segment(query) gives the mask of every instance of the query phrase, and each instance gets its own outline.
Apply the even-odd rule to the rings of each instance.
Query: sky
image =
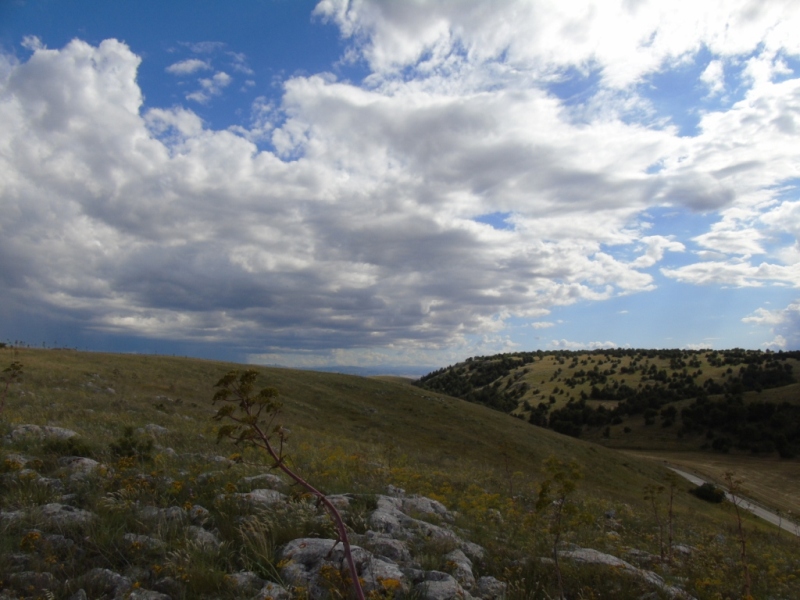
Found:
[[[238,0],[0,0],[0,341],[104,351],[173,354],[293,367],[419,374],[478,355],[533,350],[620,348],[800,349],[800,4],[794,0]]]

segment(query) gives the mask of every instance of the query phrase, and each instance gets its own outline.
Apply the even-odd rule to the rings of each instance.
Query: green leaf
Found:
[[[219,428],[217,436],[218,441],[224,438],[234,438],[240,427],[236,425],[224,425]]]
[[[226,404],[219,408],[218,412],[211,419],[219,421],[226,417],[230,416],[236,409],[235,405],[230,404]]]

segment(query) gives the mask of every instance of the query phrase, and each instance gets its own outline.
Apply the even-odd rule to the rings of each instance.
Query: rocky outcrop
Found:
[[[15,427],[11,432],[8,437],[11,441],[16,442],[28,439],[57,439],[61,440],[70,438],[79,435],[75,431],[59,427],[47,426],[42,426],[31,424],[23,424]]]
[[[579,549],[559,551],[559,557],[580,563],[606,565],[612,568],[623,571],[637,578],[645,580],[654,587],[658,588],[667,593],[669,597],[681,600],[696,600],[681,589],[668,585],[660,576],[651,571],[638,568],[626,561],[612,555],[606,554],[590,548],[577,548]]]
[[[345,559],[344,546],[335,540],[315,538],[301,538],[288,543],[280,552],[281,576],[283,580],[295,587],[307,589],[312,598],[325,598],[332,589],[349,588],[352,580]],[[409,588],[407,579],[397,564],[377,557],[358,546],[352,546],[351,551],[357,570],[357,576],[362,580],[365,592],[401,591],[407,592]]]
[[[2,481],[14,485],[33,482],[48,492],[43,497],[60,501],[0,512],[0,527],[15,529],[24,541],[16,543],[20,550],[5,556],[5,565],[12,571],[1,581],[0,598],[14,598],[31,591],[42,597],[52,595],[79,600],[88,598],[162,600],[186,597],[187,586],[176,572],[158,572],[152,567],[134,564],[119,572],[103,568],[89,568],[81,574],[80,559],[87,553],[90,527],[99,517],[93,512],[79,507],[80,492],[88,483],[106,485],[122,476],[96,460],[82,457],[62,457],[48,478],[40,474],[43,463],[22,454],[6,454]],[[405,492],[390,486],[389,493],[366,498],[348,493],[328,497],[346,519],[354,519],[362,533],[350,536],[356,572],[367,594],[400,598],[407,595],[424,600],[499,600],[506,595],[506,584],[490,576],[477,577],[476,568],[486,552],[455,525],[456,515],[439,501]],[[212,457],[204,463],[212,469],[199,474],[193,482],[211,487],[216,497],[212,511],[198,504],[157,506],[130,502],[111,494],[95,509],[128,511],[130,529],[115,538],[114,548],[132,562],[145,555],[151,565],[194,556],[213,559],[232,544],[231,531],[249,522],[268,523],[272,515],[282,519],[300,514],[319,531],[330,531],[322,506],[292,496],[294,489],[273,473],[239,478],[237,485],[226,484],[224,493],[217,493],[213,486],[227,474],[218,468],[222,461]],[[348,595],[353,579],[340,540],[311,536],[293,539],[278,549],[273,565],[277,581],[268,581],[265,572],[237,571],[224,576],[224,584],[235,597],[260,600],[285,600],[305,594],[313,600]],[[632,550],[627,556],[641,567],[592,549],[575,548],[559,552],[564,560],[605,565],[637,577],[673,598],[689,600],[689,596],[643,567],[655,557]],[[171,478],[150,474],[125,475],[129,485],[172,487]],[[45,555],[50,560],[71,562],[72,579],[67,583],[42,566]],[[220,506],[234,513],[236,522],[220,522]],[[18,436],[39,435],[32,425],[14,429]],[[439,548],[438,564],[431,565],[431,548]],[[168,435],[155,426],[144,429],[152,435]]]

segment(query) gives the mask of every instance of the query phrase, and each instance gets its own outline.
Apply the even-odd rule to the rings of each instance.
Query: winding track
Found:
[[[800,537],[800,525],[790,522],[777,514],[764,508],[756,504],[751,500],[742,496],[736,497],[725,490],[725,496],[729,501],[734,503],[738,502],[739,506],[761,518],[799,537]],[[695,475],[670,466],[669,469],[694,484],[699,486],[705,483],[714,483],[705,480]]]

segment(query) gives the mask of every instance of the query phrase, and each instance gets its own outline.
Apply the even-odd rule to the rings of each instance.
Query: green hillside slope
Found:
[[[738,350],[710,351],[616,349],[590,352],[531,352],[472,358],[419,379],[419,387],[446,393],[519,416],[530,423],[576,437],[585,437],[608,446],[645,449],[707,448],[723,452],[736,451],[771,454],[789,458],[800,455],[800,396],[795,378],[800,354]]]
[[[263,385],[277,388],[284,406],[279,422],[290,430],[288,450],[292,466],[327,493],[348,493],[370,498],[393,485],[440,501],[457,514],[456,524],[488,551],[476,570],[508,582],[510,599],[553,597],[553,571],[537,557],[548,557],[552,536],[551,506],[536,506],[542,482],[552,475],[543,466],[548,458],[579,464],[582,476],[574,493],[576,516],[566,524],[562,542],[622,556],[632,547],[651,556],[659,553],[658,523],[666,519],[666,494],[657,495],[656,504],[644,499],[645,490],[668,484],[665,469],[655,463],[531,425],[510,415],[404,383],[328,373],[257,367]],[[111,530],[119,517],[110,507],[129,495],[159,506],[203,504],[215,513],[221,536],[229,535],[234,549],[236,530],[215,498],[222,491],[236,491],[243,477],[267,472],[266,458],[252,450],[237,449],[226,442],[217,444],[211,401],[214,383],[234,365],[174,357],[100,354],[53,350],[6,349],[0,350],[0,368],[18,360],[24,367],[22,382],[11,384],[0,420],[0,435],[8,439],[0,448],[0,468],[7,484],[0,492],[0,511],[10,514],[52,500],[52,491],[30,487],[14,475],[20,468],[15,457],[23,453],[56,472],[62,458],[78,452],[109,466],[109,475],[73,498],[79,508],[95,511],[102,516],[97,553],[87,552],[85,560],[114,569],[131,568],[131,556],[117,556]],[[730,512],[689,495],[690,484],[678,481],[675,493],[675,543],[685,545],[693,559],[655,567],[668,580],[678,582],[694,596],[703,599],[736,594],[739,587],[737,531]],[[758,567],[753,589],[776,598],[791,598],[792,580],[800,575],[800,551],[797,544],[757,520],[745,516],[751,562]],[[572,597],[639,598],[644,591],[620,575],[593,567],[566,566]],[[202,566],[206,587],[184,588],[185,597],[226,597],[222,575],[245,559],[234,550]],[[0,572],[10,572],[20,551],[30,545],[31,530],[0,520]],[[22,424],[51,425],[77,431],[80,441],[65,445],[7,438]],[[169,481],[163,489],[125,488],[132,481],[152,476]],[[136,466],[118,450],[126,444],[152,460]],[[178,569],[174,558],[160,564],[132,564],[141,570]],[[433,546],[425,550],[435,564],[440,550]],[[527,380],[547,378],[544,371],[530,372]],[[264,557],[263,573],[275,567]],[[554,375],[562,365],[555,362],[548,367]],[[271,537],[272,554],[281,537]],[[564,385],[555,377],[552,387]]]

